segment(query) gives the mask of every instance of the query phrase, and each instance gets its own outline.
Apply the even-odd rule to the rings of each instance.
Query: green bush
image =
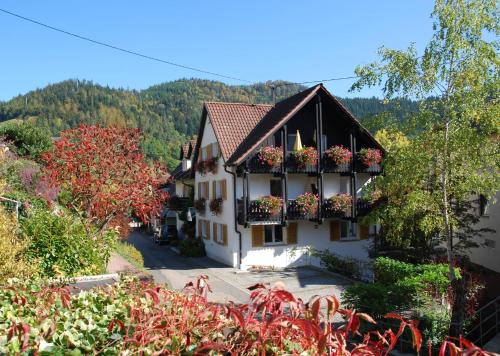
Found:
[[[325,267],[329,271],[338,273],[352,278],[361,279],[362,272],[360,266],[362,262],[354,258],[341,256],[331,252],[329,250],[321,251],[316,250],[312,249],[310,252],[311,256],[319,258],[321,262],[321,265]]]
[[[21,219],[21,230],[31,240],[27,252],[27,257],[39,260],[41,274],[48,277],[61,276],[69,277],[83,275],[101,274],[105,269],[109,259],[112,242],[115,238],[114,233],[110,232],[94,239],[87,236],[84,225],[73,216],[62,212],[55,214],[46,210],[34,209]]]
[[[48,150],[52,147],[52,140],[50,132],[46,129],[38,127],[28,122],[24,122],[22,123],[8,123],[0,126],[0,137],[4,137],[7,141],[12,142],[16,149],[17,153],[21,156],[30,156],[34,158],[39,158],[42,153]]]
[[[181,241],[179,245],[179,249],[182,255],[188,257],[201,257],[206,255],[204,243],[202,237],[196,238],[187,238]]]
[[[119,241],[115,246],[116,252],[122,256],[130,262],[138,267],[144,267],[144,262],[143,257],[140,251],[135,248],[134,246],[129,243],[123,241],[123,242]]]

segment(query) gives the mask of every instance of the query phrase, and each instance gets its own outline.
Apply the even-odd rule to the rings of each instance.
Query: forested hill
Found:
[[[215,101],[261,103],[272,103],[272,94],[269,86],[263,83],[245,86],[231,86],[220,82],[195,79],[184,79],[156,85],[142,91],[109,88],[87,81],[69,80],[45,87],[14,98],[7,102],[0,102],[0,122],[12,119],[28,119],[40,126],[48,128],[56,136],[63,130],[73,127],[81,123],[109,125],[126,125],[140,128],[145,134],[144,150],[148,157],[166,162],[171,169],[175,164],[178,152],[178,145],[188,137],[197,133],[203,101]],[[341,99],[354,115],[362,120],[367,117],[390,110],[400,117],[405,112],[415,110],[415,103],[407,101],[399,102],[397,110],[393,104],[384,105],[381,100],[374,98]],[[287,85],[276,88],[276,100],[283,99],[305,88],[297,85]]]

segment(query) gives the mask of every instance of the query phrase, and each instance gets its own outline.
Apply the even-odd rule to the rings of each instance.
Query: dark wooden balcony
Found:
[[[297,204],[295,200],[288,200],[287,205],[287,211],[286,215],[288,220],[317,220],[318,216],[317,211],[312,213],[304,213]]]
[[[185,211],[191,206],[193,206],[193,200],[188,197],[185,197],[173,196],[169,199],[168,204],[168,209],[172,211],[175,211],[180,212]]]
[[[339,211],[334,209],[331,202],[329,200],[325,200],[322,205],[322,208],[321,217],[327,219],[350,219],[352,216],[352,211],[351,207],[350,207],[344,211]]]
[[[322,161],[322,168],[323,172],[328,173],[336,173],[348,175],[351,173],[352,169],[352,162],[350,163],[338,165],[335,163],[330,159],[324,155],[323,154]]]
[[[281,172],[281,164],[276,166],[271,166],[267,164],[260,161],[257,155],[255,155],[248,161],[248,165],[247,167],[249,172],[252,173],[272,174]]]
[[[371,211],[374,205],[371,201],[363,200],[365,199],[359,199],[361,200],[357,200],[356,209],[356,216],[360,217],[368,215]]]
[[[317,165],[311,165],[299,166],[295,161],[289,154],[286,161],[286,169],[288,173],[308,173],[312,174],[317,172]]]
[[[381,164],[375,164],[371,166],[370,167],[364,164],[359,157],[356,157],[355,166],[355,168],[356,172],[361,173],[367,173],[371,175],[378,175],[382,173],[382,168]]]
[[[238,223],[242,225],[249,224],[260,224],[264,225],[277,224],[282,224],[282,208],[278,213],[272,214],[267,211],[263,210],[255,201],[250,200],[247,205],[247,210],[245,214],[243,199],[237,199],[237,205]]]

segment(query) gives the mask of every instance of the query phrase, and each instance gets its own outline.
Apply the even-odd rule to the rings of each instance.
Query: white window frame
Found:
[[[223,228],[223,224],[217,223],[213,223],[217,225],[217,236],[214,236],[214,239],[217,243],[222,244],[224,243]]]
[[[271,246],[282,245],[286,244],[285,237],[284,228],[279,225],[264,225],[263,237],[263,241],[265,246]],[[272,228],[272,242],[266,242],[266,228]],[[276,241],[276,227],[280,227],[282,232],[281,234],[282,236],[282,241]]]

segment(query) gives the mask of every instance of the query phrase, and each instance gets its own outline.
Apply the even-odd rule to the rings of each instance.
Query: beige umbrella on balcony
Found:
[[[299,130],[297,130],[295,142],[293,148],[294,151],[299,151],[303,148],[300,135]]]

